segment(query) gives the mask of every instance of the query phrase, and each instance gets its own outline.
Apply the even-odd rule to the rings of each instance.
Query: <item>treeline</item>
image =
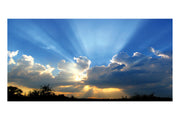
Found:
[[[63,95],[65,94],[56,95],[52,89],[51,89],[49,85],[44,85],[39,88],[41,89],[35,89],[32,91],[28,91],[30,92],[26,95],[27,94],[23,95],[22,96],[23,91],[22,90],[18,88],[13,86],[9,86],[8,89],[8,101],[63,101],[75,99],[72,95],[72,97],[67,97]]]
[[[147,95],[141,95],[137,94],[129,98],[125,97],[122,97],[118,99],[101,99],[83,98],[75,98],[74,96],[68,97],[63,94],[56,95],[52,89],[49,85],[44,85],[39,88],[41,89],[35,89],[32,91],[28,91],[30,92],[26,95],[22,95],[23,91],[17,87],[12,86],[8,86],[8,101],[172,101],[172,98],[166,97],[158,97],[153,94]]]

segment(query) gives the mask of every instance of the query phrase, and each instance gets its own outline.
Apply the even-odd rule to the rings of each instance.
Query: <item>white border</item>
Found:
[[[180,99],[179,94],[179,69],[178,71],[179,63],[179,56],[178,52],[180,47],[179,46],[179,34],[180,20],[178,10],[179,12],[179,5],[177,0],[153,0],[149,1],[145,0],[124,0],[126,1],[118,0],[53,0],[49,1],[43,0],[5,0],[0,2],[0,56],[0,77],[1,75],[0,84],[0,115],[1,119],[27,120],[38,119],[44,120],[65,119],[77,119],[82,120],[105,119],[109,120],[118,119],[128,119],[149,120],[153,120],[164,119],[162,120],[176,119],[180,118],[179,111],[175,108],[178,108]],[[173,18],[173,98],[174,98],[173,102],[7,102],[6,85],[7,87],[7,18]]]

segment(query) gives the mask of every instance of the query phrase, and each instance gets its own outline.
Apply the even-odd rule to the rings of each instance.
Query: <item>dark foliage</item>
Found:
[[[48,85],[44,85],[39,88],[41,89],[36,89],[31,92],[31,90],[28,95],[30,97],[48,97],[55,96],[55,95],[49,85],[48,83]]]
[[[8,95],[11,96],[22,96],[22,92],[24,92],[20,89],[16,87],[10,86],[8,88]]]

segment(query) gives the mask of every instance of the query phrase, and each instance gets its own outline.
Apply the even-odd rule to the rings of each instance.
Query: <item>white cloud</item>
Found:
[[[66,62],[65,60],[61,60],[59,64],[58,65],[58,69],[60,70],[59,74],[58,74],[55,76],[51,73],[56,69],[48,65],[45,66],[39,63],[35,63],[34,60],[35,59],[31,56],[26,55],[22,55],[22,57],[16,61],[14,65],[9,65],[8,76],[8,82],[14,82],[20,85],[22,85],[28,87],[33,87],[38,88],[40,85],[45,84],[51,84],[52,86],[63,85],[76,84],[82,80],[86,79],[87,75],[86,74],[87,68],[88,70],[91,62],[91,61],[87,59],[87,57],[80,56],[80,57],[75,58],[75,61],[77,62]]]
[[[14,82],[20,85],[26,86],[27,87],[38,88],[40,85],[48,83],[52,83],[54,82],[53,80],[54,76],[52,75],[52,71],[55,69],[49,65],[47,65],[45,66],[38,63],[34,63],[34,58],[32,56],[22,55],[22,56],[19,60],[18,59],[16,64],[10,67],[9,66],[8,78],[8,82]]]
[[[155,54],[155,55],[163,58],[168,59],[171,57],[167,55],[162,53],[158,50],[155,50],[155,49],[151,47],[150,50],[151,52]]]
[[[13,52],[9,51],[8,50],[8,55],[10,59],[9,62],[9,64],[16,64],[16,63],[13,58],[14,57],[18,54],[19,50],[15,51],[11,51]]]
[[[133,57],[138,56],[136,57],[142,56],[142,54],[138,52],[134,52],[136,53],[133,53]]]
[[[58,79],[62,79],[62,75],[60,74],[64,74],[66,75],[63,75],[68,77],[64,77],[63,78],[64,81],[65,79],[66,78],[68,82],[69,81],[80,81],[86,79],[86,71],[89,69],[91,62],[87,57],[83,56],[80,56],[76,58],[75,56],[74,59],[77,62],[66,62],[65,60],[61,60],[58,64],[58,68],[61,72],[59,74],[56,78]]]
[[[76,60],[76,63],[77,67],[76,65],[77,69],[79,69],[79,71],[83,72],[89,69],[91,62],[87,57],[83,56],[79,56],[78,58],[74,57],[74,60]]]
[[[133,53],[132,57],[131,55],[130,57],[127,53],[123,52],[119,52],[118,54],[114,55],[110,61],[111,63],[109,64],[114,63],[116,63],[120,65],[125,65],[125,66],[121,71],[125,70],[132,69],[132,67],[140,63],[147,61],[149,61],[149,60],[151,57],[146,56],[141,53],[137,52]]]
[[[34,65],[34,58],[32,56],[22,55],[21,59],[18,60],[17,65],[24,66],[30,66]]]
[[[10,58],[9,63],[10,64],[16,64],[16,63],[13,58]]]
[[[53,72],[55,68],[51,67],[50,65],[46,65],[46,69],[45,70],[41,72],[41,74],[46,73],[48,73],[52,75],[52,71]],[[54,77],[54,76],[53,75],[53,77]]]
[[[15,50],[17,51],[11,51],[13,52],[8,51],[8,56],[10,57],[14,57],[18,54],[19,50]]]
[[[65,60],[61,60],[58,64],[58,69],[62,71],[71,72],[75,70],[76,70],[76,64],[72,62],[66,62]]]
[[[168,55],[162,54],[161,53],[157,55],[163,58],[169,59],[170,57]]]
[[[115,55],[112,57],[112,61],[111,59],[110,62],[115,63],[117,63],[121,65],[124,64],[127,66],[128,65],[130,61],[129,60],[130,57],[127,53],[123,52],[118,52],[120,53]]]

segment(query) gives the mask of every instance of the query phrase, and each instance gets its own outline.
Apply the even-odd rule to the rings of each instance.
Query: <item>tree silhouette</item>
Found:
[[[33,90],[32,92],[30,91],[28,95],[30,97],[35,97],[40,96],[40,91],[38,90]]]
[[[40,86],[40,89],[36,89],[31,92],[31,90],[28,95],[30,97],[42,97],[42,96],[46,97],[55,96],[55,95],[52,90],[49,84],[48,85],[44,85]]]
[[[41,86],[40,91],[40,95],[43,96],[49,96],[53,95],[52,89],[51,89],[49,84],[47,85],[45,85]]]
[[[16,87],[10,86],[8,88],[8,95],[11,96],[22,96],[22,92],[24,92],[20,89]]]

